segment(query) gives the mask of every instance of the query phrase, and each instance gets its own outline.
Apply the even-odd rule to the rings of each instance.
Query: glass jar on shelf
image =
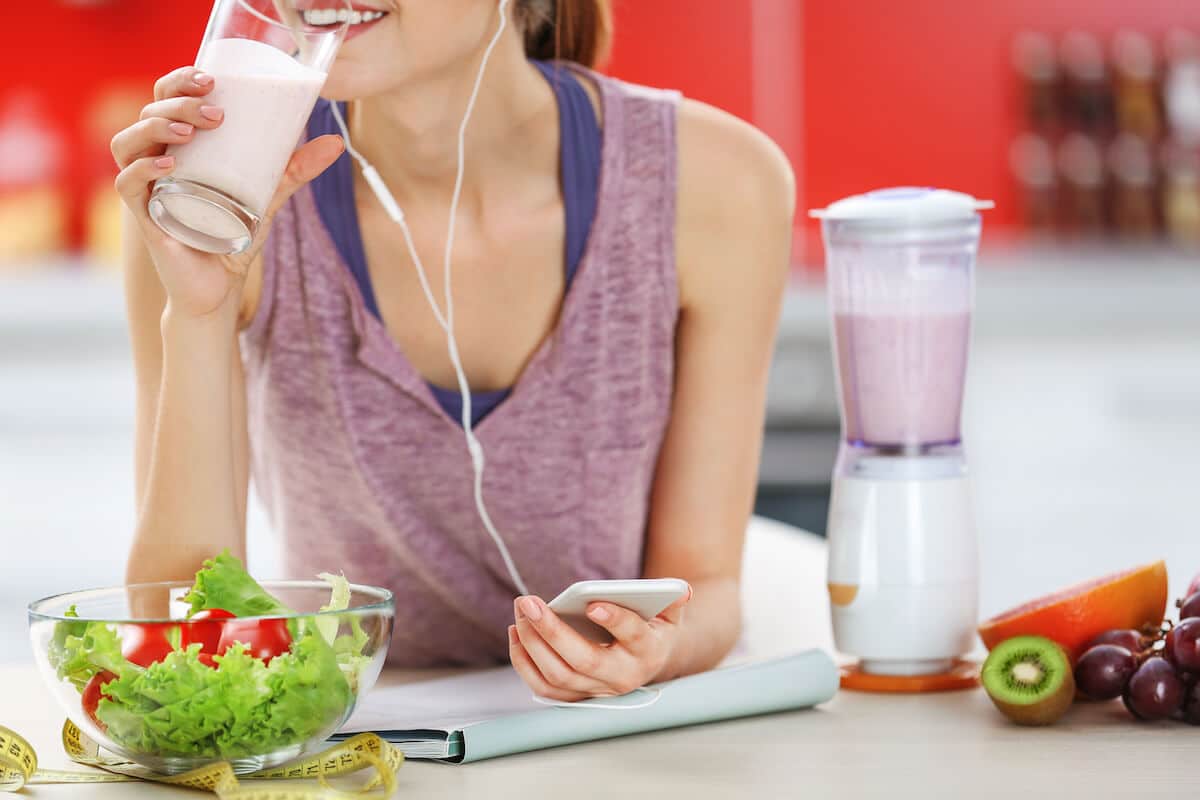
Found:
[[[25,267],[59,255],[64,248],[67,212],[66,195],[60,184],[63,173],[61,166],[65,150],[64,138],[45,109],[42,98],[31,89],[21,88],[0,97],[0,269]]]

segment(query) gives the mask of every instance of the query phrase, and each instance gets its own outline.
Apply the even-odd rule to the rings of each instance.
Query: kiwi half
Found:
[[[1015,723],[1034,726],[1051,724],[1060,718],[1072,704],[1075,694],[1075,684],[1071,663],[1064,649],[1050,639],[1036,636],[1020,636],[1006,640],[995,647],[986,660],[982,669],[981,680],[984,688],[995,705],[1002,713]]]

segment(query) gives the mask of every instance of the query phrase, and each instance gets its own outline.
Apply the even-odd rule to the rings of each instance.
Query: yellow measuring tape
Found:
[[[15,792],[27,785],[125,782],[142,780],[215,793],[222,800],[312,800],[358,796],[391,797],[396,789],[396,773],[404,761],[403,752],[372,733],[359,734],[317,754],[275,769],[264,770],[243,776],[243,780],[290,779],[318,779],[320,787],[248,788],[239,782],[228,762],[216,762],[180,775],[164,776],[131,762],[103,753],[98,745],[68,719],[62,729],[62,742],[70,758],[77,763],[102,769],[107,772],[82,772],[38,769],[37,754],[29,743],[10,729],[0,726],[0,791]],[[328,778],[354,773],[372,767],[376,773],[354,791],[337,790],[328,783]]]

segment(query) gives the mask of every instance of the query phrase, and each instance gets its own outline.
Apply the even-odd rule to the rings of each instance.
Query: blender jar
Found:
[[[829,585],[835,641],[840,651],[860,657],[862,672],[899,676],[927,675],[947,671],[973,647],[977,590],[977,549],[961,430],[961,413],[968,359],[974,287],[974,266],[981,227],[979,211],[992,205],[960,193],[937,189],[896,188],[850,197],[812,214],[823,221],[832,334],[843,432],[833,484],[829,521]]]

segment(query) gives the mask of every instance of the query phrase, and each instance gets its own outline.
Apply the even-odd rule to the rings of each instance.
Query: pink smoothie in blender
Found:
[[[966,367],[970,319],[969,312],[901,313],[884,311],[834,314],[834,332],[847,440],[854,444],[895,449],[957,444],[960,437],[960,413]]]

